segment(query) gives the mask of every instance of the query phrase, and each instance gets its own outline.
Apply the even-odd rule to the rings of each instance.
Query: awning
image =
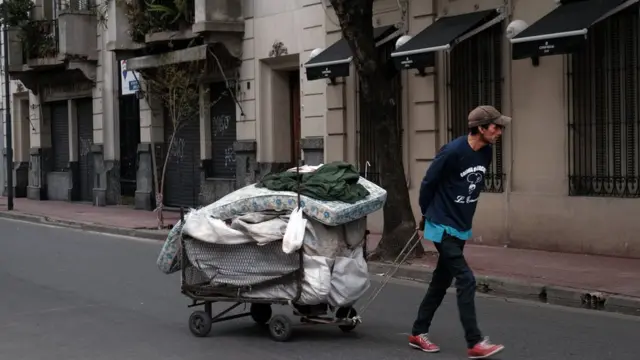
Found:
[[[352,55],[351,50],[346,40],[343,38],[338,41],[308,61],[304,66],[306,70],[307,80],[315,80],[324,78],[345,77],[349,75],[350,64],[352,60]],[[394,25],[373,28],[374,36],[374,40],[376,43],[384,39],[395,32],[397,29]]]
[[[504,16],[495,9],[482,11],[453,16],[443,17],[437,20],[391,54],[398,69],[404,69],[433,67],[435,64],[435,51],[448,50],[456,44],[477,33],[503,20]]]
[[[638,2],[638,0],[583,0],[565,1],[559,6],[510,40],[512,44],[512,59],[518,59],[572,53],[585,44],[589,27]]]

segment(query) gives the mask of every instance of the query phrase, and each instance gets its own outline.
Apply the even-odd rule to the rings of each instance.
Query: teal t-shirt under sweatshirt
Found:
[[[427,170],[421,184],[419,203],[425,222],[424,237],[428,240],[440,242],[445,232],[462,240],[468,240],[471,236],[472,223],[480,193],[484,187],[484,179],[492,159],[492,148],[488,145],[478,150],[474,150],[469,144],[467,135],[459,137],[442,147]]]

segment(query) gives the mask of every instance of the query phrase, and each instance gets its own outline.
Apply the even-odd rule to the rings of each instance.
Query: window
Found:
[[[370,181],[381,186],[380,168],[381,164],[377,159],[376,151],[375,132],[376,125],[368,107],[364,106],[364,101],[362,97],[362,92],[358,90],[359,107],[358,136],[358,160],[360,176],[367,178]],[[392,86],[391,93],[394,96],[395,118],[397,126],[400,146],[400,154],[402,154],[403,135],[402,116],[402,79],[400,72],[396,72],[390,84]],[[379,65],[393,67],[394,65],[390,54],[394,49],[395,39],[377,48]]]
[[[569,147],[569,196],[630,197],[638,197],[640,193],[639,185],[640,158],[638,152],[640,145],[638,107],[638,6],[636,5],[597,24],[589,31],[588,44],[578,52],[567,57],[568,61]]]
[[[448,115],[447,124],[450,140],[468,133],[468,113],[478,105],[491,105],[501,111],[502,105],[502,87],[503,83],[502,66],[503,24],[499,23],[456,45],[448,55]],[[485,177],[485,192],[503,192],[504,188],[503,155],[503,144],[501,138],[494,146],[494,156],[490,167]]]

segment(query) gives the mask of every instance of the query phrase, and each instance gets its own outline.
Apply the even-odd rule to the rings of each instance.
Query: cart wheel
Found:
[[[212,320],[210,316],[206,312],[202,311],[196,311],[191,314],[189,320],[189,329],[195,336],[200,337],[206,337],[211,330],[212,326]]]
[[[276,341],[283,342],[289,340],[292,334],[292,325],[290,320],[286,316],[280,315],[275,315],[269,322],[269,329],[271,337]]]
[[[336,312],[335,316],[339,319],[350,319],[356,316],[357,316],[357,314],[356,310],[352,307],[340,307]],[[357,323],[350,325],[339,325],[339,328],[344,332],[350,332],[356,328],[357,327]]]
[[[252,318],[257,324],[264,325],[268,323],[272,316],[272,310],[271,305],[267,304],[255,303],[250,305],[250,313]]]

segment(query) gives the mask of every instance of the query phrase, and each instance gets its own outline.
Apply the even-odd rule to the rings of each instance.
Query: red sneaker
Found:
[[[472,348],[468,350],[468,357],[471,359],[485,359],[499,353],[504,350],[504,345],[497,345],[490,343],[489,338],[485,336],[485,339],[477,344]]]
[[[427,334],[422,334],[418,335],[409,337],[409,346],[429,353],[435,353],[440,351],[440,348],[435,344],[430,341]]]

